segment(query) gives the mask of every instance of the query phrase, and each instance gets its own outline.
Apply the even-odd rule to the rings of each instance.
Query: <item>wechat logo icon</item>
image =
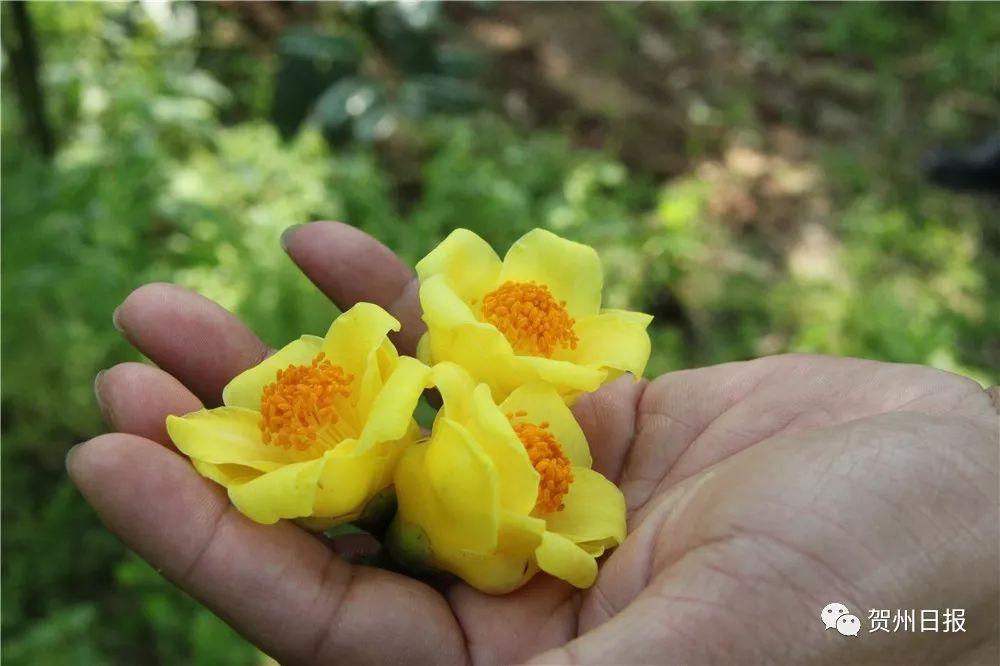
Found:
[[[843,603],[830,603],[824,607],[821,614],[821,618],[824,624],[826,629],[836,628],[838,619],[842,616],[850,614],[847,608]]]
[[[858,617],[852,614],[844,604],[835,602],[826,605],[821,612],[821,619],[826,629],[836,629],[841,635],[848,636],[858,636],[861,627],[861,623]]]

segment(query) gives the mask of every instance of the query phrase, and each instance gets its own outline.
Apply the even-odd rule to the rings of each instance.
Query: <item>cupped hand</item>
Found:
[[[795,354],[670,373],[646,384],[623,378],[580,400],[574,409],[592,447],[595,468],[621,486],[629,508],[629,537],[603,562],[596,586],[583,592],[542,574],[510,596],[488,597],[457,581],[442,590],[392,572],[349,563],[338,554],[338,547],[285,521],[268,527],[251,522],[230,506],[224,490],[201,476],[169,444],[164,417],[218,405],[227,381],[271,352],[255,335],[219,306],[176,286],[155,283],[134,291],[115,313],[115,325],[158,366],[120,364],[99,376],[95,388],[112,432],[75,447],[66,460],[71,477],[111,530],[165,575],[282,663],[664,663],[964,660],[974,662],[997,654],[999,416],[988,394],[972,380],[923,367]],[[324,222],[301,226],[286,236],[286,251],[311,280],[342,309],[364,300],[386,307],[404,326],[395,341],[402,353],[412,353],[422,330],[415,275],[390,250],[351,226]],[[916,609],[965,609],[965,631],[952,633],[868,633],[868,609]],[[858,638],[824,630],[819,611],[830,602],[844,603],[866,625]]]

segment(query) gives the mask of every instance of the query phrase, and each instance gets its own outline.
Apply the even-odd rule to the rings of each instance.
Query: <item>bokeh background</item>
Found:
[[[280,345],[303,332],[323,333],[335,311],[291,265],[277,243],[286,226],[315,219],[344,220],[377,236],[412,262],[458,225],[475,230],[500,249],[537,225],[597,246],[607,269],[606,302],[654,313],[652,373],[793,350],[928,364],[994,383],[1000,366],[1000,217],[996,201],[930,185],[921,166],[929,152],[980,140],[1000,126],[1000,13],[987,4],[570,4],[48,3],[3,3],[2,158],[2,471],[3,527],[2,648],[7,664],[255,663],[263,658],[220,621],[175,589],[105,532],[63,473],[67,447],[102,431],[91,388],[96,371],[137,356],[111,327],[111,312],[130,290],[146,281],[169,280],[196,289],[238,313],[271,344]]]

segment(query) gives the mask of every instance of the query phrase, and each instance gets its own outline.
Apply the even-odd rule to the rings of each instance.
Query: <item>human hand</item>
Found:
[[[974,382],[927,368],[823,357],[785,356],[668,374],[648,384],[622,379],[579,401],[574,409],[593,449],[594,468],[621,485],[629,506],[629,538],[604,561],[596,586],[583,592],[541,574],[512,595],[491,598],[458,581],[441,590],[396,574],[345,562],[331,545],[289,523],[259,526],[232,509],[223,489],[198,475],[170,446],[164,417],[219,404],[224,384],[270,352],[250,331],[218,306],[178,287],[148,284],[130,295],[116,313],[116,323],[127,338],[162,369],[128,362],[99,376],[96,389],[113,433],[96,438],[72,450],[67,463],[71,476],[111,530],[170,579],[211,608],[250,640],[283,663],[366,662],[498,662],[689,663],[824,659],[903,660],[929,654],[941,658],[990,654],[997,649],[997,416],[986,393]],[[384,306],[404,324],[396,345],[411,354],[422,330],[414,275],[390,251],[356,229],[331,222],[298,227],[287,239],[288,253],[316,284],[342,309],[364,299]],[[966,634],[865,635],[863,641],[823,632],[818,612],[832,600],[854,608],[967,608]]]

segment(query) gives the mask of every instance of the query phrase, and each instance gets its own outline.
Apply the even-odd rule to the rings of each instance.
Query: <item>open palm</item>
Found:
[[[622,486],[629,507],[629,537],[603,564],[596,587],[582,592],[542,574],[515,594],[490,598],[457,581],[440,590],[397,574],[345,562],[333,545],[288,523],[259,526],[232,509],[222,488],[201,477],[170,447],[164,417],[219,404],[224,384],[270,352],[259,339],[222,308],[177,286],[148,284],[128,297],[114,319],[127,338],[160,367],[123,363],[98,377],[97,392],[114,432],[75,448],[68,459],[69,473],[108,526],[150,563],[282,663],[507,663],[534,659],[541,663],[686,663],[843,658],[979,657],[996,652],[998,536],[997,415],[988,395],[974,382],[927,368],[808,356],[783,356],[667,374],[648,384],[622,379],[579,401],[574,410],[592,446],[595,468]],[[390,251],[356,229],[335,223],[317,223],[296,229],[285,241],[291,258],[341,308],[366,300],[382,305],[404,324],[396,343],[402,353],[412,353],[422,329],[415,278]],[[860,616],[873,608],[964,608],[969,615],[965,632],[950,634],[873,634],[854,639],[823,631],[819,609],[836,600]]]

